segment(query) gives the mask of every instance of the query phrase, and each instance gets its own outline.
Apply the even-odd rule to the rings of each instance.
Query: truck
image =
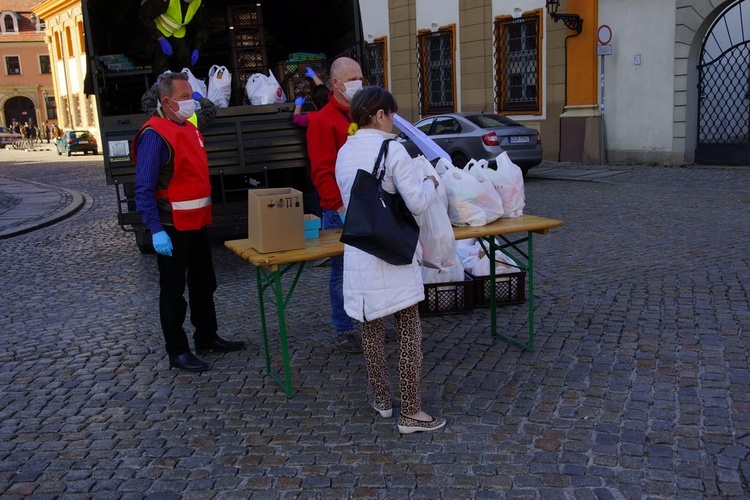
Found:
[[[210,171],[214,217],[208,233],[215,238],[242,237],[247,234],[247,190],[257,188],[291,187],[302,191],[305,213],[315,213],[317,209],[314,190],[311,184],[304,129],[292,123],[295,97],[306,94],[311,87],[303,71],[308,64],[324,79],[334,58],[345,55],[360,61],[366,78],[368,73],[358,0],[279,0],[256,2],[237,0],[203,0],[201,24],[207,35],[197,63],[190,69],[197,78],[205,78],[211,65],[225,66],[232,74],[232,93],[229,107],[218,109],[216,117],[203,131]],[[135,210],[134,195],[135,166],[131,160],[131,140],[149,116],[141,108],[141,97],[154,83],[157,77],[144,53],[144,43],[156,43],[140,34],[138,14],[142,0],[82,0],[86,48],[87,73],[85,87],[96,102],[106,181],[116,189],[118,223],[123,230],[133,233],[138,247],[142,253],[152,252],[151,237]],[[287,101],[279,104],[251,105],[243,89],[247,79],[256,73],[268,74],[271,69],[285,91]]]

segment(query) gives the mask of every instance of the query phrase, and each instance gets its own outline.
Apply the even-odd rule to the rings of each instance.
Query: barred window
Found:
[[[513,113],[541,113],[540,96],[541,85],[540,58],[541,33],[539,29],[540,19],[538,12],[515,19],[508,17],[496,20],[494,24],[495,66],[495,101],[498,112]]]
[[[425,30],[419,32],[417,42],[418,83],[420,114],[425,115],[455,111],[454,87],[455,77],[454,71],[455,65],[455,53],[454,28],[451,26],[434,32]]]
[[[378,86],[387,89],[387,46],[385,37],[376,38],[372,43],[366,43],[366,55],[368,63],[368,68],[369,72],[367,76],[368,84]]]

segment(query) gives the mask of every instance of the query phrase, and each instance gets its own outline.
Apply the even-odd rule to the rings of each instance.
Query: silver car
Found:
[[[536,130],[524,126],[504,116],[490,113],[451,113],[427,117],[417,122],[415,126],[431,138],[449,154],[454,165],[462,169],[470,159],[486,159],[494,167],[495,159],[501,152],[506,151],[510,159],[519,166],[525,175],[531,167],[538,165],[542,160],[542,146],[539,134]],[[400,140],[413,157],[421,154],[419,148],[402,133]]]

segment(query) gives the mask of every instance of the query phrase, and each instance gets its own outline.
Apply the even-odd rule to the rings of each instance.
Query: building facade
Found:
[[[748,123],[750,90],[749,48],[750,0],[491,0],[361,0],[364,38],[369,45],[370,65],[399,101],[400,113],[412,122],[427,115],[450,111],[497,111],[541,131],[546,159],[554,161],[673,164],[706,163],[750,164]]]
[[[97,111],[94,98],[84,94],[84,82],[86,74],[86,49],[83,19],[80,0],[45,0],[34,7],[35,15],[45,20],[44,38],[50,54],[55,97],[58,104],[58,118],[62,129],[90,130],[99,139]]]
[[[3,66],[0,70],[0,125],[10,126],[14,120],[22,124],[28,122],[33,126],[43,125],[45,121],[56,122],[56,113],[51,64],[44,38],[44,21],[32,13],[32,8],[39,0],[3,0],[0,4],[0,62]]]

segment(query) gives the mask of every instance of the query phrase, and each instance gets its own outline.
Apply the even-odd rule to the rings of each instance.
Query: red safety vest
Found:
[[[150,128],[159,134],[170,148],[170,159],[168,163],[174,168],[166,187],[155,191],[156,200],[167,200],[171,209],[172,220],[177,230],[196,230],[210,224],[212,219],[211,188],[208,165],[203,136],[193,124],[186,121],[182,126],[170,120],[155,115],[147,121],[135,136],[132,144],[133,162],[136,162],[135,153],[138,138],[143,131]]]

